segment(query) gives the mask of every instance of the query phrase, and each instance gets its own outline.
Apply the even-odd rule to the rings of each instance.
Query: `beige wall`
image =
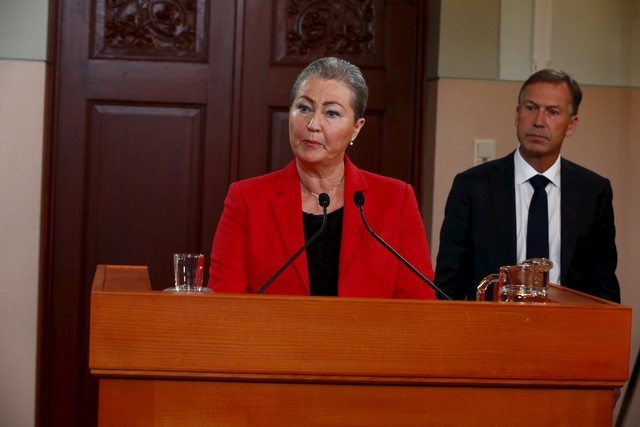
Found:
[[[580,113],[580,122],[576,133],[565,141],[562,155],[609,178],[613,185],[619,257],[618,275],[621,283],[623,304],[633,307],[635,313],[640,307],[640,289],[636,284],[635,269],[640,248],[640,197],[638,197],[640,185],[640,144],[640,119],[640,89],[597,86],[583,86],[584,98]],[[496,140],[496,156],[504,156],[517,147],[517,140],[515,136],[515,108],[519,82],[444,79],[431,83],[430,93],[437,91],[437,109],[428,113],[435,114],[435,142],[433,188],[433,207],[431,212],[425,212],[425,223],[430,226],[431,246],[434,263],[439,243],[439,233],[443,218],[445,201],[455,174],[473,166],[473,142],[475,138],[490,138]],[[640,319],[635,315],[633,322],[631,364],[640,348]],[[636,402],[634,422],[640,420]],[[631,421],[626,425],[635,425]]]
[[[617,86],[629,86],[640,87],[640,69],[638,65],[638,55],[640,47],[640,0],[581,0],[579,6],[575,0],[553,0],[552,5],[552,26],[551,37],[553,41],[551,52],[551,67],[570,70],[577,80],[584,83]]]
[[[632,90],[621,90],[620,97],[622,124],[619,145],[619,162],[610,166],[618,171],[617,175],[611,170],[612,176],[616,176],[616,184],[619,190],[614,196],[618,202],[615,204],[617,217],[619,264],[618,274],[622,285],[622,303],[633,307],[633,322],[631,364],[640,356],[640,316],[637,315],[640,310],[640,288],[637,283],[636,269],[640,252],[640,196],[640,167],[640,120],[640,88]],[[636,384],[634,397],[625,426],[633,426],[640,425],[640,389]],[[607,124],[603,119],[600,124]]]
[[[0,414],[2,426],[33,426],[35,421],[37,320],[41,185],[43,142],[43,119],[45,66],[44,62],[0,60],[0,156],[0,247],[0,255],[2,270],[2,296],[0,300]]]
[[[441,1],[441,14],[440,39],[439,76],[444,75],[448,77],[469,77],[469,71],[468,64],[473,64],[473,77],[486,79],[497,78],[499,67],[500,7],[500,0],[483,0],[479,1],[459,0]],[[463,27],[466,31],[459,31]],[[460,13],[461,9],[465,13]],[[443,57],[442,53],[447,53]]]
[[[578,81],[585,84],[640,87],[640,0],[519,0],[429,0],[431,26],[429,30],[429,76],[435,78],[494,79],[520,81],[525,79],[534,67],[533,57],[543,48],[548,48],[548,64],[541,64],[571,72]],[[534,39],[547,40],[534,52]],[[539,9],[545,12],[535,19],[536,5],[542,5]]]
[[[48,0],[0,0],[0,58],[7,59],[18,59],[42,61],[46,56]]]
[[[42,180],[44,88],[45,84],[48,0],[0,0],[0,238],[0,255],[3,279],[0,306],[0,424],[4,426],[33,426],[35,422],[36,390],[36,364],[41,196]]]

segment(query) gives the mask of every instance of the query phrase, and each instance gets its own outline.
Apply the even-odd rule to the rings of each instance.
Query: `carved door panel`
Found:
[[[50,2],[52,17],[50,92],[50,136],[45,154],[46,178],[41,298],[42,302],[38,392],[38,425],[95,426],[98,388],[87,367],[90,288],[96,264],[136,264],[149,266],[152,285],[159,290],[172,284],[171,254],[178,251],[208,252],[230,181],[274,170],[291,160],[286,122],[289,91],[296,75],[308,62],[323,55],[344,56],[362,68],[371,91],[366,125],[349,155],[362,168],[403,179],[418,188],[422,91],[424,2],[395,0],[211,0],[63,0]]]

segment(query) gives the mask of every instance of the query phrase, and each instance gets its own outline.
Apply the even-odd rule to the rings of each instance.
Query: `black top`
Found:
[[[327,223],[324,230],[310,246],[306,249],[310,286],[310,294],[318,296],[338,296],[338,285],[339,263],[343,217],[343,207],[332,212],[327,215]],[[303,212],[303,219],[305,238],[307,240],[321,227],[323,216],[311,214]]]

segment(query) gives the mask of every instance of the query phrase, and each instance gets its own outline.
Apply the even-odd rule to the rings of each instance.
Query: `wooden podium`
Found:
[[[348,426],[551,426],[611,426],[615,401],[628,376],[630,344],[631,309],[557,286],[550,286],[550,303],[524,304],[373,299],[214,294],[181,294],[151,290],[146,267],[99,265],[92,289],[90,329],[90,369],[99,379],[99,426]]]

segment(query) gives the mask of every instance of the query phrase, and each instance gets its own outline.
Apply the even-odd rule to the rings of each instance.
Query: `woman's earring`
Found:
[[[352,139],[349,145],[352,146],[354,145],[354,141]]]

